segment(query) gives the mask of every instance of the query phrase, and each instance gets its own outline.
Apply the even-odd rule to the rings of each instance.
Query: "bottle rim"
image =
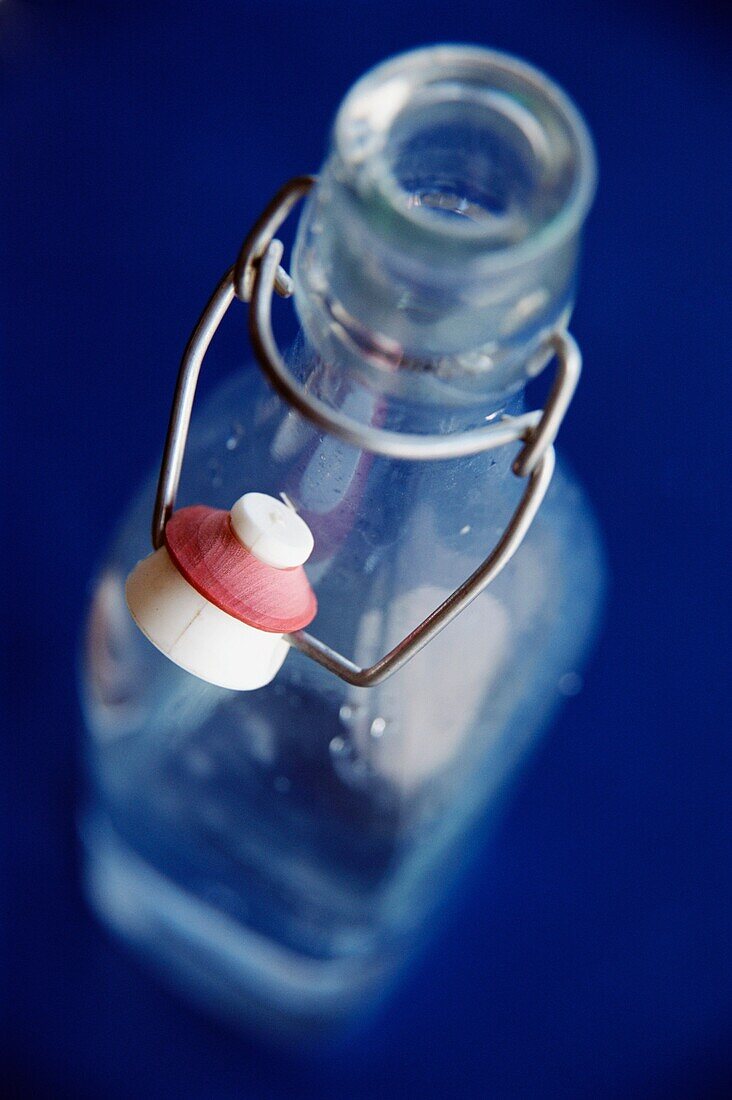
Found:
[[[336,174],[355,200],[368,213],[371,223],[388,224],[390,232],[416,246],[450,246],[445,256],[469,257],[491,272],[528,263],[556,249],[579,231],[592,203],[596,189],[597,167],[593,141],[584,119],[567,94],[540,70],[510,54],[477,46],[446,44],[419,48],[393,57],[372,68],[351,87],[338,110],[333,129],[333,157]],[[489,243],[490,230],[485,223],[464,218],[425,217],[424,211],[408,203],[392,164],[390,144],[398,120],[410,105],[428,96],[435,102],[442,96],[466,102],[500,104],[500,108],[540,156],[552,156],[550,141],[560,135],[571,163],[571,181],[559,205],[544,222],[536,226],[522,239],[495,247]]]

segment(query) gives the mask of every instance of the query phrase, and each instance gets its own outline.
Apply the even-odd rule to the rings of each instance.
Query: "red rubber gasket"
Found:
[[[195,505],[176,510],[165,527],[165,543],[171,559],[181,574],[201,595],[223,611],[248,625],[273,633],[286,633],[306,627],[317,614],[317,600],[302,566],[282,569],[265,564],[243,546],[232,530],[228,512],[203,505]]]

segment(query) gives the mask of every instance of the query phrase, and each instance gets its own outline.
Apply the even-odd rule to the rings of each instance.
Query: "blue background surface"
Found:
[[[724,684],[729,637],[723,578],[730,551],[722,500],[728,477],[730,327],[730,34],[711,5],[621,2],[497,2],[188,4],[22,4],[9,0],[0,7],[2,311],[6,529],[16,539],[5,575],[6,724],[3,768],[4,1062],[10,1092],[20,1097],[340,1097],[707,1096],[732,1092],[732,769]],[[525,771],[492,849],[481,857],[441,934],[366,1037],[339,1052],[305,1058],[279,1053],[206,1020],[161,987],[106,936],[84,907],[74,828],[78,743],[73,658],[90,573],[130,492],[159,455],[178,356],[196,315],[262,204],[285,178],[320,165],[333,112],[351,81],[380,57],[435,40],[474,41],[517,52],[550,72],[581,104],[598,142],[602,182],[587,233],[583,281],[573,329],[584,351],[587,372],[559,442],[590,490],[604,527],[613,582],[605,629],[584,684]],[[243,352],[243,325],[222,334],[230,358]]]

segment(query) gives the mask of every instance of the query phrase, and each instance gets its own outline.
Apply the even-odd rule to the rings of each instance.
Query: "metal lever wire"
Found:
[[[362,687],[375,686],[397,671],[423,648],[482,592],[506,566],[524,539],[543,500],[552,478],[555,464],[554,448],[549,446],[529,476],[526,488],[517,508],[497,544],[481,565],[441,604],[387,654],[370,667],[361,668],[305,631],[301,631],[285,636],[290,644],[350,684]]]
[[[344,680],[358,686],[373,686],[398,670],[480,594],[503,569],[523,541],[546,494],[555,466],[553,443],[576,388],[581,369],[581,354],[568,332],[551,334],[548,343],[558,361],[557,373],[545,409],[502,420],[482,428],[444,436],[399,433],[360,423],[327,405],[297,383],[282,360],[271,328],[271,304],[274,291],[287,298],[293,289],[290,277],[280,266],[283,245],[273,236],[294,206],[313,187],[313,176],[300,176],[290,181],[279,191],[252,228],[243,245],[235,265],[226,272],[206,306],[184,350],[172,404],[152,520],[152,542],[155,549],[163,545],[165,528],[175,505],[195,393],[202,363],[215,333],[235,296],[250,302],[249,331],[257,362],[273,388],[297,411],[322,431],[332,433],[357,448],[396,458],[425,461],[461,457],[522,441],[524,445],[513,464],[515,474],[529,479],[518,506],[496,546],[474,573],[392,650],[372,666],[363,669],[303,630],[284,637],[291,645]]]
[[[249,332],[254,351],[261,369],[276,392],[301,414],[321,429],[362,450],[398,459],[425,461],[464,457],[528,439],[530,432],[540,424],[543,413],[532,412],[516,417],[507,417],[481,428],[447,435],[410,433],[391,431],[358,421],[333,408],[301,386],[290,373],[277,347],[271,324],[271,307],[274,277],[282,255],[282,244],[274,239],[261,259],[253,286],[249,316]]]

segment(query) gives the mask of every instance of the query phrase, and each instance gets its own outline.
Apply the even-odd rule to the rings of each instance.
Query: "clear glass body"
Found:
[[[124,607],[124,578],[146,552],[154,486],[152,477],[124,519],[95,587],[83,664],[83,698],[88,727],[89,797],[83,825],[90,897],[110,926],[218,1010],[300,1030],[341,1019],[381,990],[420,939],[461,864],[469,831],[496,810],[516,767],[561,697],[562,677],[576,671],[592,632],[603,579],[597,532],[582,492],[561,466],[526,542],[496,582],[403,669],[377,688],[354,689],[293,650],[272,685],[254,692],[235,693],[200,682],[171,663],[140,635]],[[296,303],[304,331],[289,359],[292,369],[315,393],[353,417],[405,431],[456,432],[522,406],[516,392],[538,363],[541,335],[568,316],[579,226],[589,201],[590,147],[571,152],[573,171],[551,169],[563,193],[552,203],[514,150],[533,148],[518,137],[507,81],[530,77],[547,119],[559,93],[532,71],[487,52],[446,47],[390,61],[354,87],[337,118],[333,152],[302,219],[295,256]],[[246,490],[286,494],[314,531],[315,551],[307,569],[320,601],[314,633],[361,664],[373,663],[466,578],[497,540],[523,489],[511,472],[512,448],[453,461],[409,462],[367,455],[317,432],[273,395],[254,366],[237,372],[193,419],[179,503],[206,502],[226,509]],[[472,129],[493,137],[489,159],[473,158],[448,180],[441,148]],[[500,221],[475,183],[490,161],[505,184]],[[581,123],[560,97],[568,132],[587,142]],[[350,147],[355,116],[362,143],[373,129],[367,157]],[[393,190],[394,163],[410,182]],[[490,316],[475,320],[475,303],[481,296]],[[401,78],[400,109],[389,85]],[[487,107],[480,82],[496,92]],[[413,217],[416,191],[426,203]]]

